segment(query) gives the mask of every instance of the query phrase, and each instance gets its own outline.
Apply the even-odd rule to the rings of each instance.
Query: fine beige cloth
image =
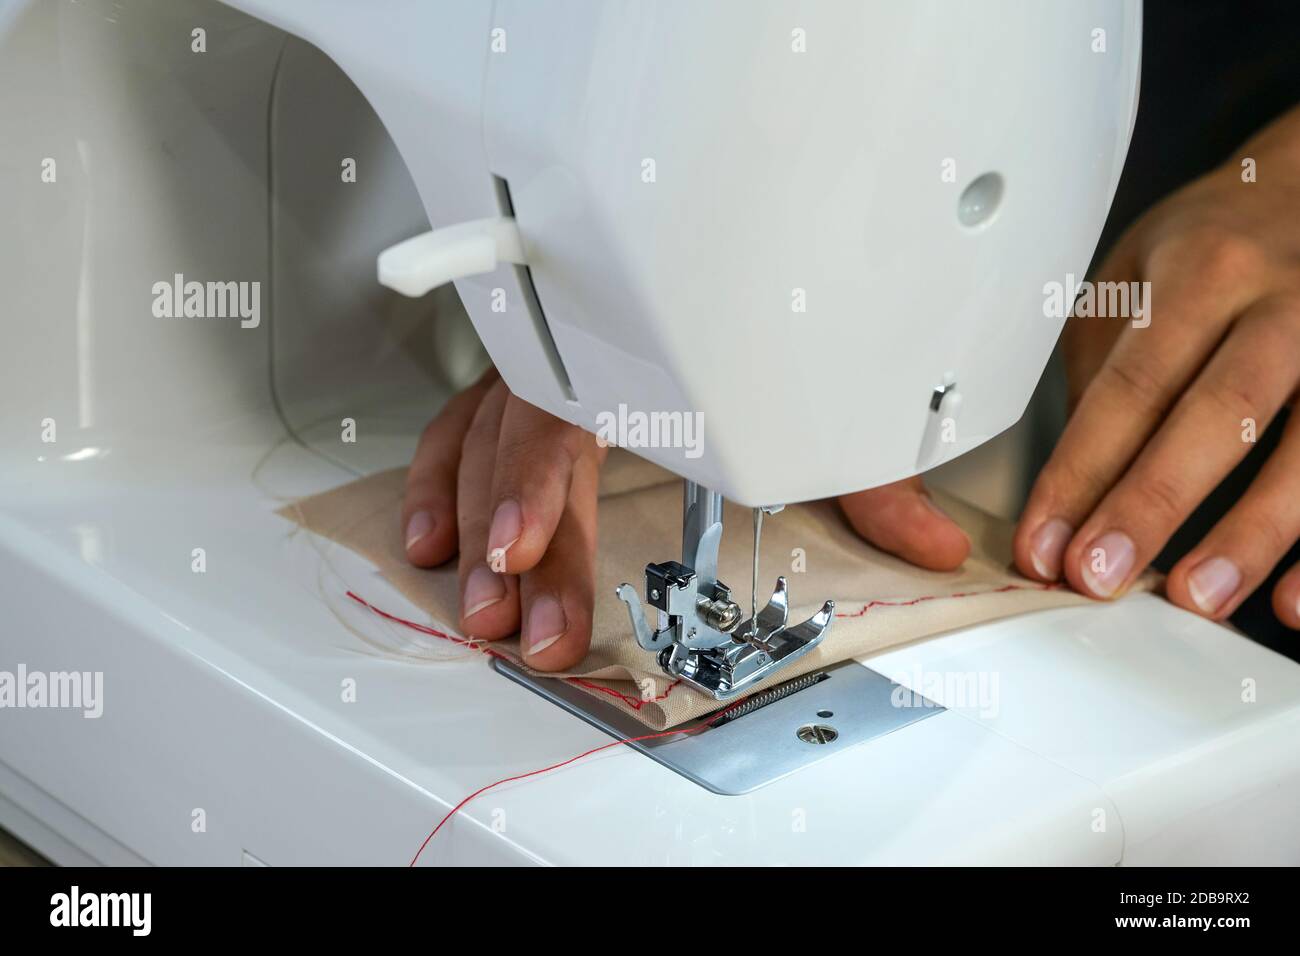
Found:
[[[971,537],[971,555],[957,572],[925,571],[867,545],[847,525],[832,502],[791,506],[763,523],[760,607],[782,573],[789,579],[792,624],[811,616],[828,597],[836,601],[836,618],[819,647],[766,682],[777,683],[827,665],[958,628],[1046,608],[1085,603],[1088,599],[1064,588],[1046,587],[1011,570],[1011,524],[938,492],[935,498]],[[613,449],[603,469],[598,517],[597,595],[590,652],[575,672],[559,675],[633,715],[653,729],[665,729],[713,711],[719,706],[712,698],[666,676],[633,638],[625,606],[613,596],[616,585],[627,580],[643,591],[645,564],[680,558],[682,482],[630,453]],[[399,522],[406,470],[393,468],[291,504],[278,513],[317,534],[349,548],[373,562],[388,581],[431,617],[430,625],[456,635],[459,604],[455,561],[434,570],[417,569],[407,562]],[[752,555],[752,519],[749,510],[727,503],[719,572],[747,613]],[[519,663],[519,641],[512,638],[485,645]],[[1149,590],[1159,578],[1151,573],[1137,587]]]

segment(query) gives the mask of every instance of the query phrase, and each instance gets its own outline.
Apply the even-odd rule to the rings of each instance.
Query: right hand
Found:
[[[434,567],[459,554],[460,629],[464,635],[493,641],[519,632],[525,663],[540,671],[564,671],[581,662],[589,646],[594,593],[598,472],[607,452],[590,433],[563,421],[514,396],[492,368],[475,385],[453,397],[424,430],[408,474],[402,517],[408,559],[418,567]]]
[[[594,436],[515,397],[492,369],[473,386],[452,398],[423,432],[408,474],[402,517],[408,559],[419,568],[444,564],[459,552],[460,628],[464,635],[493,641],[520,632],[525,663],[540,671],[567,671],[584,659],[590,642],[595,583],[596,512],[599,471],[607,453]],[[928,569],[949,570],[959,567],[970,549],[966,535],[932,503],[919,477],[839,498],[840,506],[851,527],[875,546]]]

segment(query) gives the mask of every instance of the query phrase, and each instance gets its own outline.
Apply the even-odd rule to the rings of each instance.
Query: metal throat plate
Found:
[[[876,672],[851,660],[820,671],[820,681],[717,726],[686,735],[667,736],[626,745],[711,791],[723,795],[739,795],[753,791],[848,748],[879,737],[941,712],[943,708],[908,690],[901,695],[907,706],[895,705],[893,691],[898,685]],[[648,728],[627,714],[564,680],[531,676],[505,660],[494,658],[491,665],[503,674],[619,740],[644,735]]]

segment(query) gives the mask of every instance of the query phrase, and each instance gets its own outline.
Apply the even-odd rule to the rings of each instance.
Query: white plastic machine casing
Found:
[[[490,42],[483,42],[485,4],[432,4],[375,77],[359,45],[394,41],[376,17],[328,2],[240,0],[235,4],[309,38],[337,60],[370,98],[411,170],[435,228],[494,215],[515,216],[536,295],[512,287],[525,274],[510,265],[459,287],[476,329],[514,393],[594,432],[603,413],[699,413],[703,447],[649,445],[638,452],[745,505],[794,502],[871,487],[911,475],[981,444],[1019,419],[1064,321],[1044,316],[1044,284],[1086,270],[1118,181],[1137,104],[1141,5],[1120,0],[1048,5],[1030,0],[796,3],[743,0],[599,3],[588,0],[499,0],[492,9]],[[956,382],[941,416],[954,420],[945,442],[931,425],[934,389]],[[419,45],[426,33],[467,37],[458,56]],[[958,213],[968,188],[983,201],[985,219],[966,226]],[[492,289],[504,289],[512,312],[493,311]]]
[[[1134,3],[820,3],[631,3],[612,11],[587,2],[542,3],[499,3],[496,21],[515,40],[508,55],[489,56],[484,107],[486,159],[493,173],[507,179],[539,296],[578,403],[565,409],[531,378],[518,383],[524,396],[589,428],[602,409],[699,411],[704,424],[703,454],[697,460],[672,447],[644,452],[667,467],[747,505],[807,500],[899,480],[980,444],[1020,419],[1062,323],[1043,317],[1043,283],[1087,267],[1121,172],[1137,101],[1141,6]],[[943,412],[955,418],[955,442],[923,449],[934,388],[955,381],[960,399]],[[969,228],[959,220],[960,196],[983,177],[999,177],[988,220]],[[1106,53],[1092,51],[1096,28],[1107,31]]]
[[[406,863],[446,809],[486,783],[569,758],[609,738],[474,658],[429,662],[440,649],[348,602],[348,587],[395,615],[420,616],[359,557],[298,533],[272,512],[284,502],[408,460],[417,434],[446,392],[429,378],[428,304],[388,295],[374,283],[375,254],[422,229],[501,214],[498,175],[507,178],[526,237],[546,189],[499,129],[483,133],[484,100],[505,94],[487,60],[493,26],[506,24],[511,54],[527,58],[533,20],[523,4],[285,0],[224,6],[203,0],[0,1],[0,273],[4,349],[0,351],[0,671],[102,671],[104,715],[88,720],[76,709],[0,709],[0,823],[60,862],[253,864]],[[1146,595],[1112,605],[1063,609],[966,630],[874,657],[870,665],[950,708],[896,733],[848,749],[745,796],[718,796],[634,752],[618,749],[483,796],[437,836],[421,863],[795,864],[800,863],[1299,863],[1300,668],[1244,638]],[[910,93],[946,83],[961,98],[978,82],[931,60],[928,37],[993,23],[1007,48],[991,69],[1015,74],[1025,45],[1056,49],[1057,30],[1107,25],[1113,52],[1136,5],[1062,4],[1048,24],[1036,4],[909,5],[916,19],[869,5],[902,32],[870,34],[871,58],[896,64],[879,92],[906,124]],[[540,329],[525,312],[485,313],[492,289],[505,288],[512,311],[525,297],[516,268],[457,283],[510,382],[551,408],[545,355],[528,345]],[[624,53],[612,70],[648,69],[671,48],[641,5],[552,7],[569,32],[547,40]],[[263,282],[262,325],[153,317],[151,285],[173,276]],[[808,28],[809,49],[839,41],[818,4],[726,8],[745,37],[766,16],[800,21],[770,28],[781,51],[794,24]],[[1025,180],[1014,150],[967,160],[954,148],[961,180],[986,165],[1006,173],[1005,205],[983,241],[1013,213]],[[1092,215],[1062,193],[1040,208],[1038,243]],[[997,678],[995,707],[929,686],[930,675]],[[619,9],[656,45],[638,62],[620,42]],[[882,296],[917,263],[900,254],[874,265]],[[660,154],[658,187],[686,139],[712,136],[697,124]],[[1066,56],[1019,92],[1048,89],[1075,63]],[[539,296],[565,294],[558,272],[548,293],[542,256],[533,263]],[[583,371],[565,355],[576,393],[605,370]],[[1129,58],[1109,57],[1116,85],[1133,80]],[[749,399],[796,390],[787,378],[770,380]],[[339,185],[340,158],[358,159],[357,183]],[[918,242],[911,219],[898,221],[895,248]],[[641,331],[652,365],[671,346]],[[343,417],[356,419],[358,443],[339,442]],[[41,182],[43,159],[58,160],[58,184]],[[572,335],[546,307],[561,352]],[[207,53],[190,52],[194,27],[207,29]],[[1097,157],[1097,183],[1109,184],[1111,157]],[[763,88],[758,61],[734,65]],[[877,181],[882,205],[904,181]],[[58,442],[42,442],[44,419],[58,422]],[[1083,149],[1076,103],[1068,140]],[[903,322],[878,327],[884,337],[909,335]],[[621,95],[651,104],[649,92],[625,85]],[[954,214],[959,183],[944,194],[945,216]],[[206,551],[206,572],[194,573],[194,548]],[[554,72],[579,71],[559,50]],[[1011,336],[1013,318],[982,332]],[[944,295],[950,276],[925,278]],[[593,104],[620,94],[591,88]]]

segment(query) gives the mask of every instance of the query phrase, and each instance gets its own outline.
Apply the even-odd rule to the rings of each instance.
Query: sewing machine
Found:
[[[1123,0],[863,3],[350,0],[4,0],[0,2],[0,259],[6,301],[0,414],[0,671],[102,675],[96,704],[0,709],[0,824],[60,863],[404,863],[453,804],[486,783],[574,756],[628,730],[590,698],[467,658],[417,663],[372,649],[381,621],[343,598],[355,581],[395,612],[418,616],[360,557],[296,534],[272,512],[284,501],[409,461],[416,437],[437,406],[484,364],[480,341],[516,395],[590,430],[619,408],[700,415],[701,453],[672,445],[634,449],[687,479],[681,560],[672,554],[603,599],[626,604],[630,629],[649,659],[724,701],[784,686],[734,719],[689,738],[619,747],[471,803],[425,850],[420,863],[1300,863],[1300,667],[1154,596],[1022,615],[837,665],[831,678],[769,684],[825,635],[829,615],[787,626],[780,585],[771,606],[748,617],[713,568],[723,498],[775,513],[777,506],[870,487],[954,460],[1014,424],[1027,402],[1061,328],[1043,314],[1043,282],[1083,272],[1120,173],[1137,103],[1140,5]],[[901,715],[889,695],[903,689],[925,705]]]

